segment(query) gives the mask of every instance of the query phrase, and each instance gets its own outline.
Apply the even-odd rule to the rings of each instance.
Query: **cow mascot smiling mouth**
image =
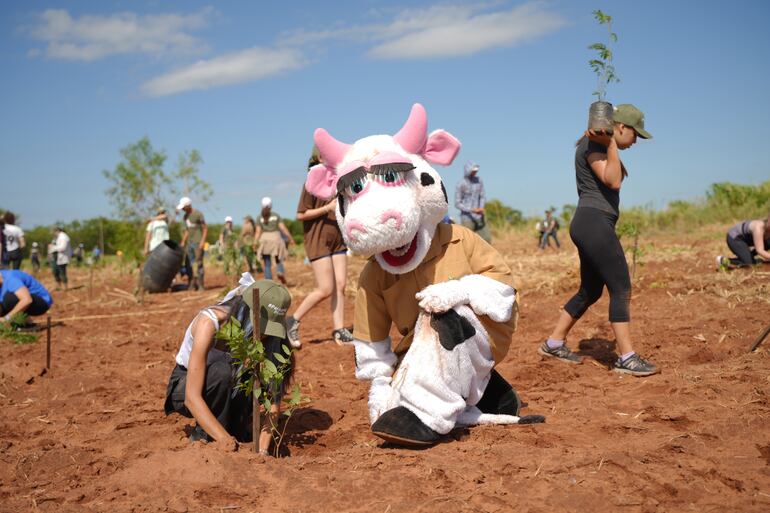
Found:
[[[450,165],[460,149],[460,142],[443,129],[427,134],[427,115],[422,105],[415,104],[405,125],[395,136],[377,135],[361,139],[350,145],[337,141],[321,127],[313,134],[323,162],[310,169],[305,186],[309,193],[326,200],[337,196],[337,219],[347,246],[357,253],[373,256],[361,272],[355,307],[354,334],[357,379],[372,380],[368,404],[373,434],[398,445],[419,446],[432,445],[457,425],[544,422],[544,418],[537,415],[518,417],[520,402],[514,389],[492,368],[506,356],[519,314],[510,270],[497,251],[471,231],[458,225],[441,223],[449,204],[443,181],[430,164]],[[393,348],[389,335],[393,324],[403,339]]]

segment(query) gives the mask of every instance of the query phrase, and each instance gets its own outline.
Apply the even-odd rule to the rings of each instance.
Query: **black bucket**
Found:
[[[611,103],[603,101],[598,101],[590,104],[589,112],[588,129],[597,132],[604,132],[609,135],[613,133],[613,113],[614,109]]]
[[[179,271],[183,263],[184,253],[181,247],[175,242],[170,240],[166,240],[153,249],[148,256],[142,270],[142,286],[146,292],[164,292],[169,289],[175,276]]]

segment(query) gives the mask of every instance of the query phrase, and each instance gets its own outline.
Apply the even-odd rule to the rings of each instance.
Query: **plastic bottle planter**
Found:
[[[602,131],[608,134],[608,135],[613,133],[613,107],[611,103],[603,101],[598,101],[590,104],[589,112],[588,129],[598,132]]]

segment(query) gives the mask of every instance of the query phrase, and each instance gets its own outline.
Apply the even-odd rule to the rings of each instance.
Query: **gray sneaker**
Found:
[[[629,374],[640,377],[649,376],[660,372],[659,368],[650,362],[643,359],[637,353],[622,362],[619,357],[614,365],[613,370],[617,372]]]
[[[336,344],[341,345],[349,343],[353,341],[354,339],[351,333],[347,328],[344,327],[333,331],[333,338]]]
[[[293,348],[298,349],[301,347],[301,342],[299,336],[299,329],[300,321],[296,320],[293,316],[286,317],[286,329],[287,337],[290,343]]]
[[[538,353],[543,356],[555,358],[569,363],[578,364],[582,364],[582,357],[573,352],[564,344],[556,348],[550,348],[548,345],[546,340],[538,349]]]

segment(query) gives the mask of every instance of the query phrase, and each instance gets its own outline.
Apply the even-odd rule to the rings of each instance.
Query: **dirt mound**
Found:
[[[430,450],[404,450],[391,447],[369,433],[367,418],[367,384],[354,380],[353,349],[332,343],[329,303],[322,304],[303,320],[297,379],[310,401],[289,420],[281,459],[253,455],[247,446],[231,455],[185,438],[190,419],[162,414],[165,386],[181,336],[191,317],[223,289],[227,280],[213,268],[208,271],[209,287],[206,291],[147,295],[141,306],[115,290],[130,291],[135,278],[112,271],[98,272],[93,298],[85,288],[55,294],[54,318],[65,322],[54,330],[52,371],[43,374],[45,342],[21,346],[0,341],[0,511],[113,512],[398,511],[661,511],[708,510],[767,511],[770,507],[770,438],[768,390],[770,340],[754,354],[745,354],[749,344],[768,321],[768,273],[715,274],[709,254],[719,251],[713,238],[693,239],[684,250],[666,251],[672,243],[684,244],[681,234],[674,241],[663,238],[649,241],[633,282],[632,328],[638,351],[661,366],[664,373],[642,380],[609,371],[616,350],[607,318],[608,301],[605,296],[574,329],[569,343],[587,357],[580,367],[540,359],[535,350],[548,333],[578,280],[575,250],[538,254],[528,236],[503,241],[500,245],[517,276],[522,306],[521,325],[507,359],[497,368],[520,392],[529,412],[547,415],[546,424],[526,426],[493,426],[456,430]],[[296,303],[313,288],[311,269],[290,260],[287,271]],[[73,268],[73,283],[88,283],[84,271]],[[351,260],[351,283],[363,262]],[[345,319],[352,320],[352,286]]]

